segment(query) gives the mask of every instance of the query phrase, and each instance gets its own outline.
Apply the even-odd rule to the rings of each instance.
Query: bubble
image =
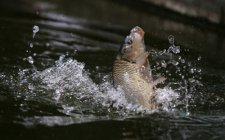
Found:
[[[199,61],[203,58],[200,56],[196,59]]]
[[[33,28],[33,39],[38,31],[39,31],[39,27],[36,25],[34,25]]]

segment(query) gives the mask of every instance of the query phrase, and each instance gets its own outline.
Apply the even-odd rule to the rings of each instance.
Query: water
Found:
[[[45,1],[35,1],[31,3],[22,0],[15,6],[7,2],[1,2],[0,35],[0,86],[0,125],[1,139],[29,139],[33,138],[40,139],[158,139],[225,139],[224,94],[225,89],[224,44],[224,34],[219,34],[210,30],[198,28],[149,13],[135,10],[129,6],[106,0],[88,1],[69,1],[65,2]],[[143,27],[146,33],[145,41],[148,49],[151,53],[149,58],[154,78],[162,76],[167,78],[165,83],[158,85],[156,91],[159,108],[154,110],[150,111],[137,104],[128,103],[121,88],[115,89],[112,83],[112,65],[119,47],[132,27],[137,25]],[[134,17],[126,17],[128,13]]]
[[[36,25],[34,25],[33,28],[33,39],[38,31],[39,31],[39,27]]]

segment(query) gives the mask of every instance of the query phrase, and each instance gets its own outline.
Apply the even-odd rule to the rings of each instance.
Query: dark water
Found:
[[[224,56],[225,50],[225,34],[222,26],[209,25],[203,22],[185,22],[175,20],[162,11],[145,10],[149,7],[142,7],[138,4],[105,0],[62,1],[58,0],[52,1],[24,0],[14,1],[0,2],[0,91],[0,139],[142,139],[179,140],[210,139],[221,140],[225,138],[225,60]],[[131,28],[137,25],[141,26],[146,32],[145,40],[148,50],[152,52],[150,58],[153,75],[161,74],[167,76],[167,81],[163,84],[158,86],[157,93],[157,99],[162,108],[150,112],[140,106],[129,103],[120,89],[114,89],[112,85],[111,71],[114,58],[123,40]],[[176,44],[170,43],[173,38]]]

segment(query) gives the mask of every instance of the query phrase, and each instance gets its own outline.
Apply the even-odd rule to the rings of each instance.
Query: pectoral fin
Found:
[[[135,59],[134,61],[139,67],[147,65],[146,64],[148,59],[149,53],[150,52],[146,52],[142,54],[136,58]]]

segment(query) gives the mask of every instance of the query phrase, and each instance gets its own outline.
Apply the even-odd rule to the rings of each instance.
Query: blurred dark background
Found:
[[[91,1],[85,0],[68,0],[64,1],[60,0],[16,0],[18,1],[10,0],[0,2],[1,11],[0,16],[2,33],[6,32],[6,35],[0,35],[1,45],[5,43],[9,44],[14,42],[3,42],[4,38],[12,39],[15,34],[18,38],[20,36],[16,35],[16,31],[31,25],[29,25],[35,23],[44,24],[40,21],[61,21],[61,23],[72,23],[77,24],[86,28],[97,29],[100,33],[99,36],[89,32],[81,31],[81,28],[75,32],[88,36],[113,43],[121,43],[123,39],[121,35],[126,35],[129,30],[134,26],[138,25],[144,28],[147,33],[146,42],[153,47],[160,48],[167,48],[167,37],[171,34],[175,36],[175,42],[185,48],[189,48],[199,52],[215,61],[220,61],[221,65],[225,62],[223,55],[225,51],[225,43],[224,39],[225,33],[224,1],[218,0],[213,1],[209,0],[196,1],[192,0],[95,0]],[[8,31],[6,24],[10,24],[17,21],[16,29]],[[100,32],[100,31],[105,31],[109,33],[114,33],[117,35],[108,35]]]

